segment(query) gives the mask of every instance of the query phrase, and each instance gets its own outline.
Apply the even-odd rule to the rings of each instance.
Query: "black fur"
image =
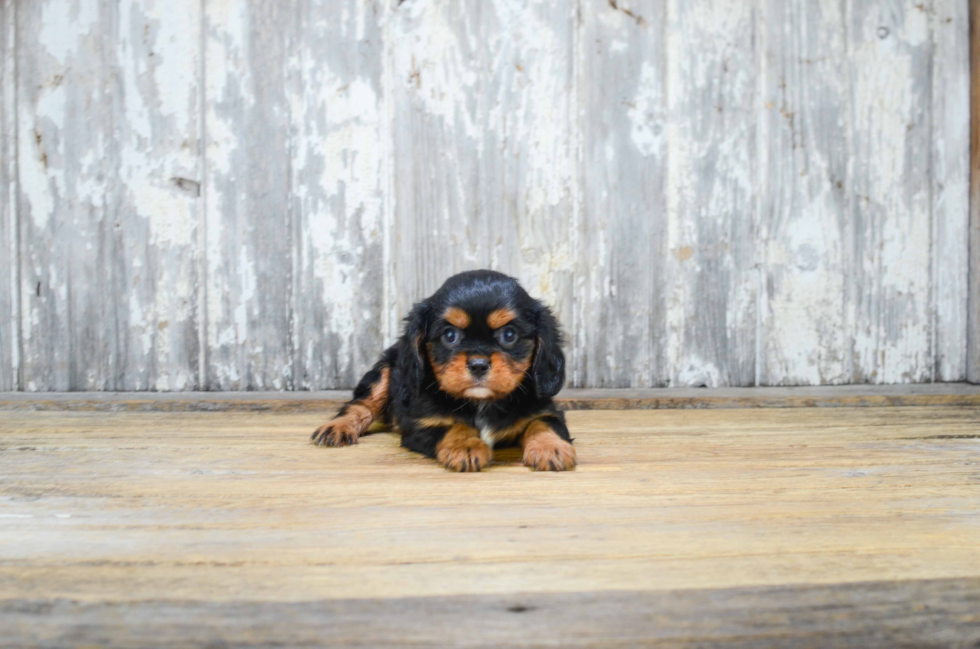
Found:
[[[461,273],[451,278],[431,297],[415,305],[405,320],[403,333],[395,344],[385,351],[378,363],[364,376],[354,393],[354,402],[370,393],[385,367],[391,368],[385,419],[395,422],[401,431],[403,447],[435,458],[437,446],[450,426],[419,420],[449,417],[477,429],[504,430],[521,420],[533,417],[546,422],[562,439],[571,442],[563,414],[555,407],[552,398],[565,384],[565,363],[562,349],[563,337],[557,320],[546,306],[529,296],[515,279],[494,271],[482,270]],[[507,395],[492,401],[458,398],[440,389],[429,356],[438,364],[446,363],[457,353],[489,355],[495,352],[506,353],[515,362],[529,363],[529,367],[519,386]],[[443,344],[443,334],[452,326],[441,318],[449,307],[458,307],[472,316],[471,325],[466,328],[457,347],[450,349]],[[512,309],[518,317],[510,323],[519,338],[506,349],[500,341],[500,330],[491,330],[485,319],[491,312],[504,308]]]

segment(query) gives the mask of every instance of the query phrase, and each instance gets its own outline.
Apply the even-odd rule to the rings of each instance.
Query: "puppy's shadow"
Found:
[[[519,466],[523,464],[523,456],[521,448],[516,447],[495,448],[493,452],[493,464],[500,466]]]

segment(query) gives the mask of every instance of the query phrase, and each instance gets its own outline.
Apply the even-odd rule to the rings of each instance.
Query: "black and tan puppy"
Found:
[[[551,399],[564,385],[564,360],[560,327],[548,307],[530,297],[515,279],[493,271],[469,271],[450,278],[433,296],[414,306],[406,321],[404,333],[357,385],[353,397],[332,420],[315,431],[311,439],[318,445],[339,446],[354,444],[375,420],[395,423],[401,434],[403,447],[432,457],[453,471],[478,471],[491,463],[493,446],[521,445],[524,464],[533,469],[561,471],[575,467],[576,453],[562,414]]]

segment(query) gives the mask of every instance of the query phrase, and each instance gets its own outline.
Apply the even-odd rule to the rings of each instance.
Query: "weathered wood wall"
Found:
[[[969,10],[970,30],[971,100],[971,153],[970,182],[970,227],[969,232],[970,276],[968,310],[968,332],[967,381],[980,384],[980,0],[970,0]]]
[[[754,385],[955,381],[967,378],[970,75],[968,0],[298,0],[3,0],[0,28],[0,175],[0,390],[318,389],[351,386],[395,332],[408,307],[456,270],[489,266],[514,275],[555,308],[569,333],[570,384],[577,386]]]

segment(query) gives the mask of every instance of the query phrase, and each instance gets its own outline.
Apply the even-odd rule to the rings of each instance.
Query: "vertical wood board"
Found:
[[[846,317],[851,227],[849,218],[851,91],[847,53],[845,4],[839,3],[815,3],[804,0],[770,0],[763,4],[761,43],[762,106],[760,116],[761,221],[759,235],[765,284],[761,288],[759,322],[759,384],[767,385],[845,384],[850,378],[850,341]]]
[[[580,312],[574,338],[576,383],[596,387],[650,387],[664,384],[666,293],[665,272],[668,265],[681,262],[668,254],[665,182],[667,163],[667,41],[666,2],[662,0],[624,1],[615,3],[583,2],[580,90],[583,137],[581,246],[577,265],[576,292]]]
[[[883,4],[875,0],[853,0],[848,28],[853,93],[852,170],[853,266],[850,279],[851,334],[853,338],[853,383],[927,382],[933,377],[932,258],[932,189],[929,175],[931,155],[932,42],[930,36],[928,6],[911,0]]]
[[[297,5],[297,33],[295,46],[289,58],[291,134],[291,208],[293,216],[294,295],[292,321],[294,388],[317,389],[356,385],[362,372],[375,362],[383,347],[384,231],[386,181],[383,70],[383,2],[307,0]]]
[[[20,348],[19,330],[18,243],[17,221],[16,112],[16,14],[17,6],[15,0],[3,0],[0,4],[0,391],[12,391],[19,388],[18,376]]]
[[[290,205],[292,128],[287,78],[290,50],[296,36],[296,17],[291,4],[267,0],[228,3],[216,0],[205,3],[206,54],[205,93],[206,164],[205,183],[207,296],[206,300],[207,346],[205,387],[212,390],[289,389],[293,388],[293,345],[290,330],[293,308],[294,215]]]
[[[112,231],[113,311],[119,338],[116,390],[185,390],[199,388],[198,293],[200,289],[198,235],[202,217],[200,147],[201,0],[154,1],[126,0],[116,4],[113,97],[113,139],[116,163],[111,198],[115,215]]]
[[[756,7],[753,3],[722,0],[669,0],[667,14],[668,171],[667,176],[667,344],[665,374],[671,386],[695,386],[752,385],[756,383],[758,270],[758,151],[756,114],[759,107]]]
[[[967,380],[980,384],[980,1],[970,0],[969,9],[970,71],[971,94],[970,113],[971,132],[970,143],[970,169],[969,173],[970,191],[969,257],[969,287],[967,325]]]
[[[961,381],[966,378],[969,281],[969,242],[970,87],[969,32],[965,27],[969,22],[969,2],[965,0],[933,0],[933,10],[930,15],[934,47],[932,69],[932,165],[931,172],[933,212],[933,303],[931,307],[935,327],[933,380],[942,382]]]
[[[23,349],[23,388],[30,390],[113,390],[117,363],[117,331],[111,296],[113,287],[112,242],[115,215],[107,195],[114,174],[111,88],[112,4],[103,0],[77,0],[69,4],[53,0],[17,4],[17,74],[19,204]]]

